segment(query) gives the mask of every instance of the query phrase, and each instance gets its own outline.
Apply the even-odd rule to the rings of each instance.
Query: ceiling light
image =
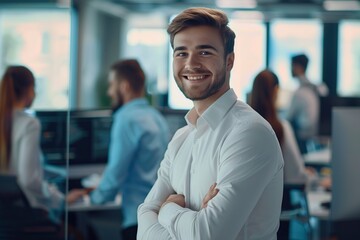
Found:
[[[216,5],[221,8],[236,8],[251,9],[256,8],[257,5],[256,0],[216,0]]]
[[[346,0],[342,1],[336,0],[338,1],[332,0],[326,0],[328,1],[324,1],[323,5],[326,10],[331,11],[355,11],[360,10],[360,4],[358,1],[354,1]]]

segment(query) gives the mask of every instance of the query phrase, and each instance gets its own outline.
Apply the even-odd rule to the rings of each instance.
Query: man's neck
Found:
[[[300,74],[302,75],[298,75],[297,78],[299,79],[299,83],[301,84],[306,83],[310,82],[309,81],[305,74]]]
[[[137,94],[131,93],[133,94],[130,94],[124,97],[124,104],[125,104],[136,99],[144,98],[144,95],[142,94]]]
[[[207,108],[208,108],[215,102],[224,94],[230,89],[229,87],[227,88],[222,89],[224,90],[220,90],[214,94],[205,99],[201,100],[197,100],[193,101],[195,110],[199,116],[204,112],[205,112]]]

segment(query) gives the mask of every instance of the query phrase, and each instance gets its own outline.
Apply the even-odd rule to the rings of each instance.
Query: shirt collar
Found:
[[[116,113],[124,111],[128,111],[127,110],[134,107],[135,106],[148,105],[148,103],[146,99],[144,98],[138,98],[134,99],[128,102],[118,109],[118,111],[116,111]]]
[[[201,116],[198,115],[194,107],[186,114],[185,118],[187,122],[187,124],[193,126],[194,128],[196,124],[200,124],[203,122],[207,123],[211,128],[213,131],[217,127],[231,107],[234,105],[237,100],[237,97],[233,89],[230,89],[226,92],[218,99],[211,105],[207,108]]]
[[[298,76],[298,77],[300,84],[306,84],[310,82],[308,78],[304,75],[302,75]]]

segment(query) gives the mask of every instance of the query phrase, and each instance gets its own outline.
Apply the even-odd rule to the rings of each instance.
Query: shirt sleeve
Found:
[[[282,147],[285,165],[284,168],[284,181],[287,183],[305,183],[307,180],[307,176],[305,171],[304,160],[303,160],[298,147],[293,130],[289,123],[287,121],[283,121],[284,135],[284,139]]]
[[[296,91],[293,95],[292,99],[291,100],[289,108],[287,112],[286,117],[288,120],[292,122],[293,121],[296,119],[298,112],[298,100],[299,102],[298,92]]]
[[[39,144],[40,134],[40,123],[36,120],[34,120],[29,122],[25,129],[24,133],[19,142],[18,174],[17,174],[19,183],[22,187],[31,205],[37,207],[41,207],[47,209],[61,209],[64,203],[64,195],[54,186],[43,180],[43,170],[41,162],[41,152]]]
[[[162,204],[167,198],[171,194],[175,193],[170,184],[169,173],[170,165],[170,160],[167,151],[159,169],[158,173],[158,177],[156,181],[151,190],[147,196],[143,204],[140,205],[138,209],[138,228],[137,239],[142,240],[149,239],[163,240],[172,239],[169,232],[159,223],[158,218],[158,214]]]
[[[137,148],[138,140],[140,138],[142,129],[139,127],[135,128],[136,123],[127,117],[121,118],[121,116],[116,116],[111,131],[111,137],[109,151],[108,162],[102,176],[100,183],[94,191],[90,194],[91,202],[95,204],[102,204],[106,202],[114,200],[129,173],[128,170],[132,160],[133,160],[133,156]]]
[[[173,239],[192,239],[196,240],[217,239],[235,239],[240,230],[244,227],[247,222],[250,215],[257,205],[266,187],[275,176],[282,175],[282,168],[283,164],[280,147],[273,132],[264,126],[255,124],[251,124],[246,130],[233,130],[221,146],[219,166],[217,181],[218,185],[219,193],[209,202],[207,207],[197,211],[181,207],[173,203],[166,204],[159,212],[159,222],[170,234]],[[273,216],[269,214],[268,218],[273,218],[276,225],[279,216]],[[274,202],[273,198],[265,201]]]

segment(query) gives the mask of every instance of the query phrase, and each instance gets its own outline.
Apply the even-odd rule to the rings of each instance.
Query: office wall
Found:
[[[73,107],[84,109],[104,107],[109,107],[109,101],[106,95],[107,81],[107,75],[110,65],[120,56],[120,49],[122,22],[125,17],[126,13],[122,12],[111,13],[101,8],[94,1],[75,1],[73,6],[76,10],[78,21],[78,39],[73,51],[77,51],[78,61],[76,62],[77,70],[76,79],[71,80],[76,82],[74,95],[75,99]]]

